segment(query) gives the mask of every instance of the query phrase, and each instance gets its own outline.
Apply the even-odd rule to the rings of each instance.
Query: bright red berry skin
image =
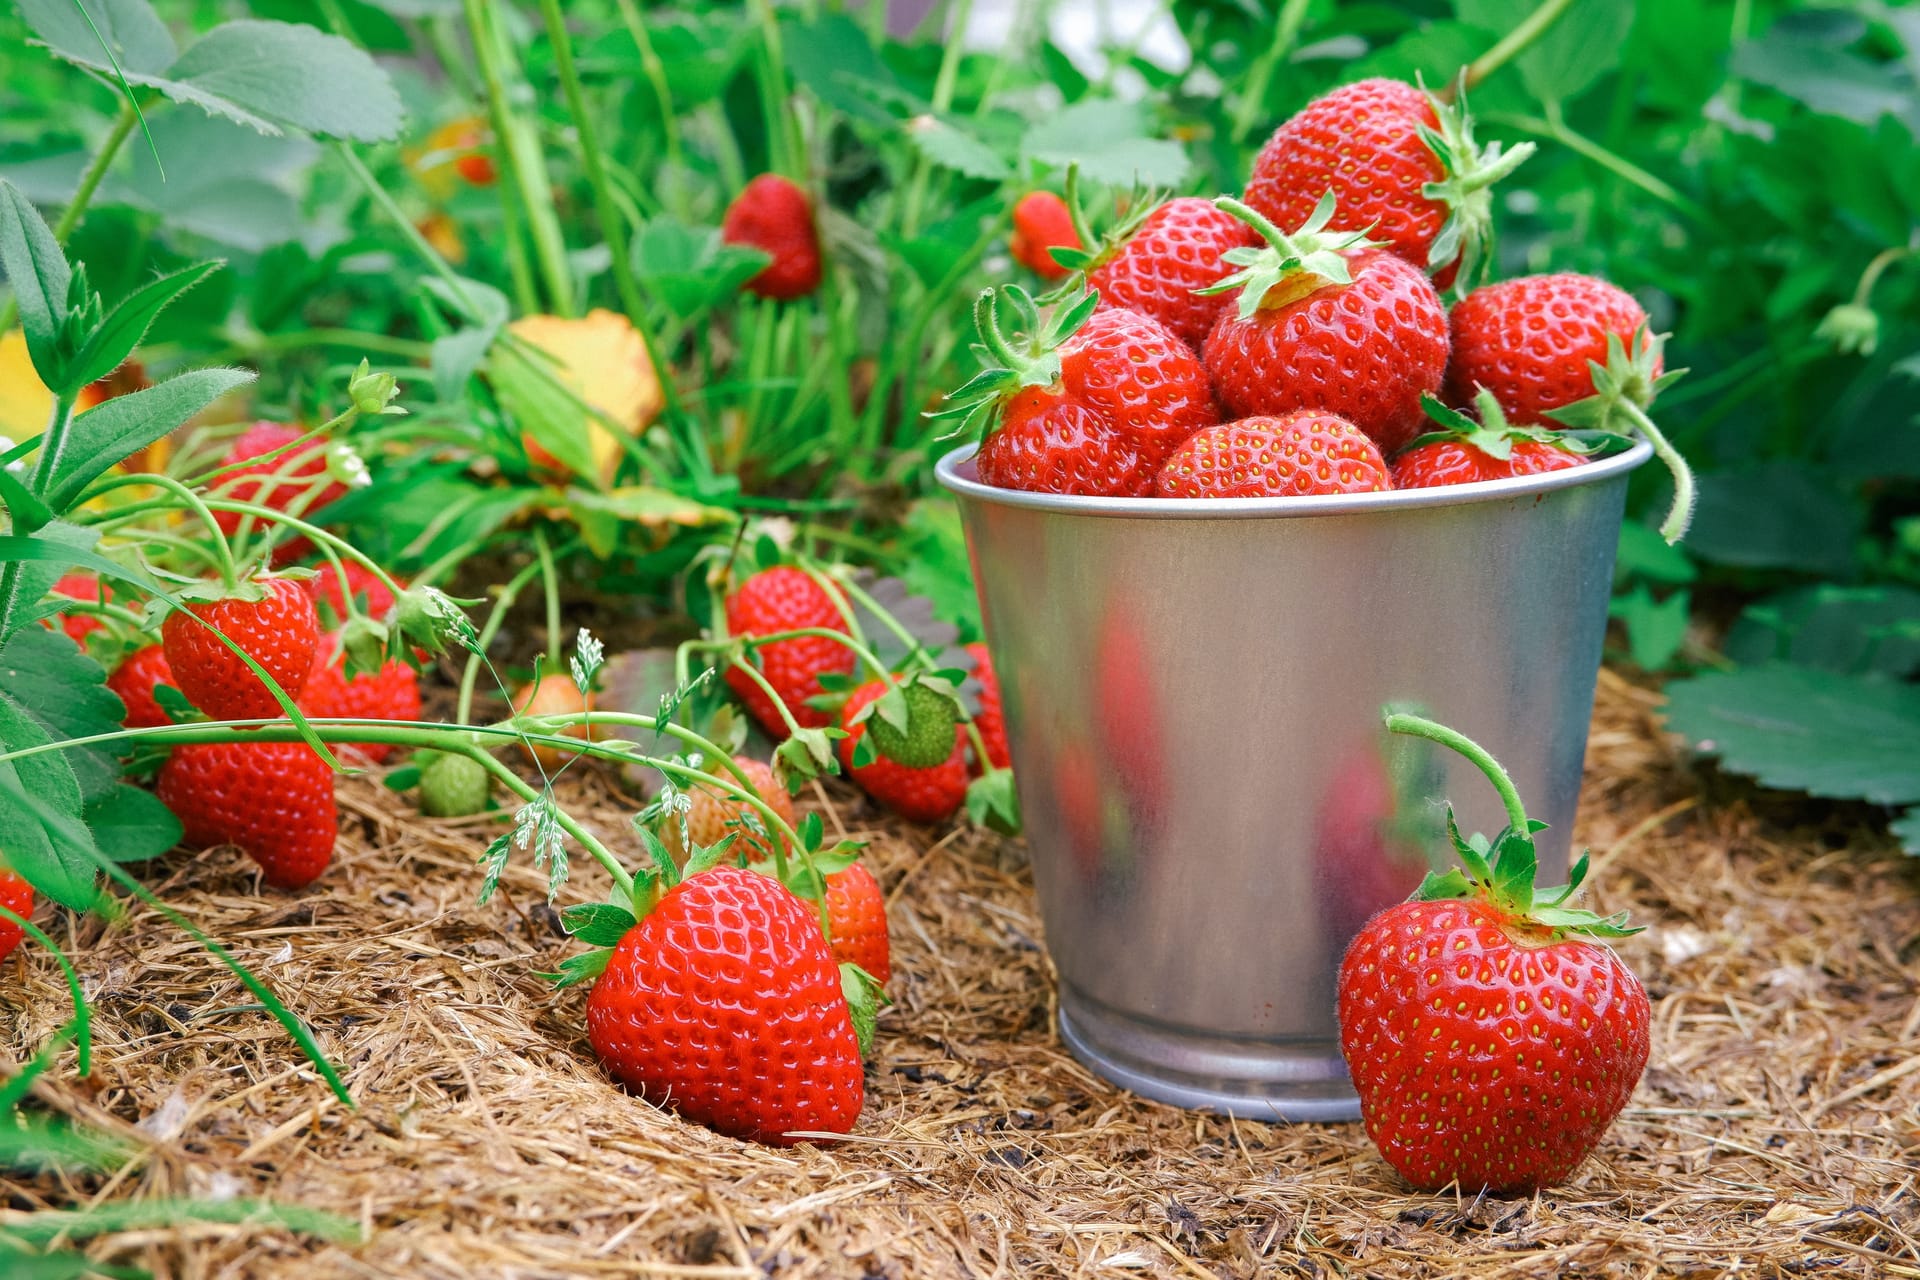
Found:
[[[164,650],[158,645],[147,645],[126,657],[106,679],[106,686],[120,697],[126,709],[123,726],[130,729],[163,726],[172,723],[153,695],[158,684],[175,685]]]
[[[338,636],[329,636],[320,644],[308,682],[298,702],[308,715],[317,717],[409,721],[420,720],[422,707],[416,671],[405,663],[389,659],[377,672],[362,672],[350,678],[346,675],[345,659]],[[392,749],[391,744],[381,743],[348,744],[373,764],[385,762]]]
[[[728,207],[723,218],[721,233],[724,242],[759,249],[771,256],[771,262],[744,285],[746,289],[764,298],[789,301],[817,291],[822,279],[822,255],[811,203],[805,192],[787,178],[764,173],[752,179]]]
[[[303,743],[237,742],[177,746],[159,772],[157,794],[183,823],[185,844],[202,847],[230,843],[242,848],[261,868],[265,880],[276,887],[300,889],[318,877],[331,862],[338,826],[333,773],[323,760]]]
[[[866,724],[852,725],[853,717],[861,708],[883,695],[889,685],[881,681],[871,681],[853,690],[842,710],[840,724],[850,735],[837,741],[840,763],[849,776],[882,806],[915,822],[938,822],[952,815],[964,801],[969,779],[966,757],[964,729],[956,724],[954,751],[945,763],[929,768],[914,769],[877,754],[871,764],[854,767],[854,750],[866,731]]]
[[[1419,1190],[1435,1191],[1457,1181],[1464,1193],[1527,1194],[1565,1179],[1593,1149],[1632,1093],[1649,1057],[1650,1002],[1640,983],[1610,948],[1577,938],[1537,946],[1517,940],[1493,905],[1480,901],[1405,902],[1374,917],[1354,940],[1339,971],[1338,1009],[1342,1046],[1360,1101],[1367,1132],[1390,1164]]]
[[[1208,498],[1307,495],[1383,491],[1390,488],[1387,465],[1371,439],[1351,423],[1334,415],[1307,410],[1276,417],[1254,417],[1201,430],[1173,452],[1156,477],[1155,495],[1172,498]]]
[[[863,864],[857,863],[826,877],[826,905],[832,936],[831,950],[835,963],[854,963],[884,985],[890,978],[890,940],[885,909],[885,897],[877,881]]]
[[[28,882],[0,862],[0,903],[23,919],[30,918],[34,903],[34,892]],[[23,930],[11,920],[0,918],[0,960],[4,960],[18,945],[25,935]]]
[[[1384,454],[1390,454],[1425,429],[1420,395],[1440,391],[1449,358],[1447,315],[1425,274],[1384,250],[1365,250],[1347,254],[1352,284],[1326,286],[1281,305],[1262,308],[1241,320],[1231,295],[1204,344],[1204,359],[1225,410],[1239,417],[1276,416],[1300,409],[1314,409],[1344,417],[1369,435]]]
[[[1013,210],[1009,249],[1014,259],[1044,279],[1052,281],[1065,278],[1070,272],[1050,257],[1050,248],[1084,248],[1068,208],[1059,195],[1046,191],[1033,191],[1022,197]]]
[[[1003,406],[1000,423],[982,441],[976,465],[982,481],[1001,487],[1053,493],[1143,497],[1150,491],[1154,472],[1169,453],[1195,431],[1218,420],[1205,371],[1191,349],[1161,322],[1123,308],[1097,310],[1060,348],[1061,372],[1057,387],[1025,387]]]
[[[356,561],[343,559],[344,584],[341,571],[330,562],[320,565],[316,577],[305,580],[306,589],[317,606],[324,606],[332,612],[322,621],[336,626],[347,618],[347,601],[351,598],[360,601],[364,613],[373,620],[383,620],[395,604],[395,595],[374,572]]]
[[[752,575],[726,600],[727,625],[731,636],[756,636],[809,628],[822,628],[845,633],[848,628],[839,604],[818,581],[801,569],[780,565]],[[831,714],[808,705],[805,700],[823,693],[818,677],[824,673],[851,674],[857,658],[844,644],[822,637],[799,637],[759,647],[747,661],[758,662],[761,671],[801,727],[820,728],[832,722]],[[785,739],[788,731],[772,700],[750,677],[730,666],[725,675],[729,686],[758,721],[775,739]]]
[[[1159,320],[1196,351],[1202,345],[1223,304],[1218,296],[1203,296],[1193,291],[1213,285],[1236,269],[1221,262],[1221,256],[1230,248],[1257,245],[1261,239],[1251,226],[1207,200],[1181,196],[1159,205],[1112,256],[1088,272],[1088,284],[1100,294],[1102,304],[1127,308]]]
[[[187,610],[227,635],[265,669],[290,697],[298,698],[310,674],[319,637],[318,620],[311,598],[297,582],[271,577],[260,581],[266,592],[263,600],[252,601],[234,597],[189,604]],[[273,718],[282,714],[278,701],[247,665],[210,630],[176,610],[162,624],[162,644],[176,684],[194,705],[215,719]]]
[[[673,889],[622,938],[587,1000],[588,1039],[605,1070],[629,1088],[723,1134],[779,1145],[800,1141],[783,1136],[794,1131],[845,1133],[853,1128],[864,1101],[864,1069],[836,967],[814,910],[771,877],[724,865],[690,877]]]
[[[217,483],[223,497],[293,513],[306,520],[349,492],[346,486],[334,480],[318,483],[327,474],[322,442],[314,441],[297,451],[229,473]],[[298,427],[263,420],[254,424],[236,440],[222,460],[222,466],[232,466],[283,448],[304,434]],[[278,565],[298,560],[312,551],[310,539],[297,535],[278,544],[274,558]],[[216,511],[214,520],[224,535],[232,537],[245,517],[234,512]],[[262,532],[260,518],[251,524],[255,536]]]
[[[1417,268],[1427,268],[1432,244],[1449,215],[1448,205],[1423,195],[1425,184],[1444,180],[1444,167],[1420,134],[1421,127],[1433,128],[1438,124],[1428,97],[1413,84],[1376,77],[1343,86],[1314,101],[1278,128],[1256,157],[1243,202],[1282,227],[1300,226],[1326,192],[1333,191],[1337,209],[1330,225],[1333,230],[1363,230]],[[1448,287],[1455,274],[1454,263],[1435,276],[1439,288]]]
[[[1002,709],[1001,688],[987,646],[980,641],[965,645],[965,650],[975,661],[974,675],[980,686],[978,711],[973,718],[985,746],[989,764],[995,768],[1010,768],[1011,760]]]
[[[1548,412],[1595,394],[1588,361],[1607,365],[1607,334],[1617,334],[1629,356],[1635,353],[1631,337],[1648,326],[1646,312],[1629,293],[1603,280],[1573,272],[1515,278],[1476,289],[1452,308],[1453,355],[1447,378],[1447,403],[1462,407],[1471,406],[1476,386],[1490,390],[1511,422],[1518,425],[1541,423]]]
[[[1391,465],[1394,488],[1434,487],[1544,473],[1583,464],[1584,456],[1545,442],[1524,440],[1512,441],[1509,459],[1498,459],[1476,447],[1460,441],[1444,440],[1418,446],[1399,455]]]
[[[68,573],[57,580],[52,589],[52,593],[73,599],[91,602],[99,601],[102,596],[98,580],[94,575],[86,573]],[[87,635],[104,628],[104,624],[98,616],[87,613],[56,614],[62,628],[75,643],[83,646]]]

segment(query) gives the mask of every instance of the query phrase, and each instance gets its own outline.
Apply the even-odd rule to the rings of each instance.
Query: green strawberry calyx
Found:
[[[1044,303],[1053,302],[1077,292],[1087,275],[1114,258],[1147,219],[1165,200],[1164,193],[1136,185],[1126,197],[1122,212],[1103,234],[1097,235],[1079,197],[1079,167],[1077,163],[1069,167],[1063,199],[1081,247],[1053,247],[1049,252],[1055,263],[1076,274],[1039,300]]]
[[[1331,231],[1327,228],[1336,211],[1335,196],[1328,190],[1299,229],[1288,233],[1241,201],[1225,196],[1214,201],[1216,206],[1252,226],[1268,243],[1264,246],[1237,246],[1223,253],[1222,261],[1242,269],[1197,292],[1207,296],[1240,289],[1236,311],[1241,320],[1251,319],[1259,310],[1281,308],[1328,286],[1345,286],[1353,282],[1346,254],[1381,244],[1369,238],[1371,227],[1357,231]]]
[[[1416,901],[1479,900],[1490,904],[1522,939],[1540,945],[1576,935],[1593,938],[1618,938],[1642,931],[1640,926],[1628,926],[1625,911],[1606,917],[1568,905],[1587,873],[1590,858],[1584,852],[1572,869],[1566,885],[1544,890],[1535,889],[1538,861],[1533,835],[1547,826],[1528,817],[1509,774],[1486,750],[1456,731],[1425,718],[1407,713],[1389,713],[1383,718],[1387,730],[1433,741],[1464,755],[1483,772],[1499,794],[1508,815],[1508,825],[1490,841],[1480,836],[1462,838],[1450,805],[1447,817],[1448,834],[1462,865],[1443,873],[1429,873],[1411,899]]]
[[[1695,481],[1689,465],[1647,413],[1659,394],[1689,372],[1683,368],[1657,374],[1666,335],[1652,333],[1642,325],[1624,342],[1616,332],[1606,334],[1607,362],[1587,361],[1595,394],[1546,413],[1551,418],[1567,426],[1608,431],[1636,431],[1645,438],[1671,474],[1674,485],[1673,501],[1659,531],[1669,544],[1677,543],[1690,526],[1696,501]]]
[[[1423,393],[1421,399],[1424,412],[1442,429],[1424,433],[1408,443],[1400,452],[1405,453],[1429,444],[1448,442],[1463,444],[1500,461],[1510,460],[1513,443],[1528,440],[1584,455],[1626,445],[1628,438],[1612,433],[1591,433],[1578,437],[1547,428],[1510,423],[1493,393],[1482,386],[1477,391],[1474,404],[1479,419],[1443,403],[1431,394]]]
[[[1080,329],[1098,306],[1098,295],[1089,289],[1055,307],[1044,321],[1035,299],[1017,284],[983,290],[975,302],[974,319],[979,341],[972,347],[983,368],[947,397],[947,406],[928,415],[934,418],[959,417],[959,425],[941,439],[991,430],[997,422],[1002,405],[1027,388],[1051,388],[1059,384],[1062,369],[1060,347]],[[1013,319],[1011,332],[1003,322],[1003,311]]]
[[[1474,138],[1472,117],[1466,101],[1466,73],[1464,69],[1449,102],[1424,88],[1435,116],[1436,126],[1420,125],[1420,136],[1442,167],[1443,179],[1423,185],[1422,196],[1447,205],[1448,215],[1429,249],[1427,271],[1432,275],[1457,262],[1455,289],[1463,291],[1484,275],[1490,263],[1494,229],[1491,187],[1511,174],[1537,150],[1533,142],[1523,142],[1505,150],[1498,141],[1481,148]]]

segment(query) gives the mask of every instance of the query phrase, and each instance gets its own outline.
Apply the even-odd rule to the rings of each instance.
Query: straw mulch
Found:
[[[713,1136],[612,1089],[588,1055],[579,994],[556,997],[534,975],[569,952],[531,871],[510,879],[510,902],[474,906],[480,826],[422,821],[369,781],[346,784],[340,860],[317,887],[298,896],[258,890],[238,855],[174,856],[155,885],[269,979],[344,1069],[359,1110],[338,1106],[242,988],[178,932],[143,910],[112,926],[56,921],[97,1001],[99,1053],[91,1081],[58,1072],[35,1089],[41,1105],[135,1141],[145,1153],[119,1177],[9,1183],[7,1213],[133,1197],[251,1195],[333,1211],[363,1225],[364,1243],[331,1245],[262,1226],[194,1226],[96,1245],[99,1256],[177,1277],[946,1276],[1920,1276],[1920,871],[1861,815],[1808,814],[1686,764],[1657,730],[1656,697],[1609,673],[1603,678],[1580,836],[1596,850],[1597,906],[1630,909],[1652,929],[1622,945],[1655,1000],[1653,1062],[1632,1106],[1572,1183],[1527,1201],[1409,1195],[1356,1127],[1236,1123],[1139,1101],[1094,1079],[1065,1053],[1050,1028],[1050,984],[1021,848],[975,833],[886,825],[849,790],[821,793],[831,824],[866,837],[893,906],[896,976],[856,1140],[832,1149],[765,1150]],[[56,968],[37,954],[10,968],[0,998],[0,1052],[19,1060],[67,1015]],[[632,803],[591,777],[571,797],[604,831],[623,834]],[[583,860],[570,894],[602,888]]]

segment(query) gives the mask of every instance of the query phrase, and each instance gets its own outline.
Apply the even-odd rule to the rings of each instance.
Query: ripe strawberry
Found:
[[[1428,415],[1443,428],[1417,438],[1391,465],[1395,488],[1433,487],[1544,473],[1579,465],[1587,459],[1557,432],[1509,424],[1492,393],[1482,389],[1478,398],[1479,422],[1430,398],[1427,402]]]
[[[377,574],[354,560],[343,559],[338,570],[330,560],[320,565],[316,576],[304,582],[316,605],[331,611],[322,615],[323,624],[336,627],[348,617],[347,603],[350,599],[359,603],[367,617],[377,621],[384,619],[395,605],[395,596]]]
[[[816,627],[845,633],[848,629],[840,596],[800,568],[779,566],[750,575],[725,601],[728,632],[735,637],[759,636]],[[821,728],[832,722],[831,715],[805,702],[824,692],[818,677],[825,673],[849,674],[857,659],[844,645],[823,637],[798,637],[758,647],[746,660],[756,665],[799,725],[806,728]],[[725,674],[728,685],[766,731],[777,739],[787,738],[787,727],[769,695],[746,674],[729,666]]]
[[[822,281],[822,256],[811,202],[804,191],[788,179],[771,173],[754,177],[728,207],[723,218],[721,236],[724,242],[759,249],[771,256],[771,262],[745,284],[746,289],[764,298],[790,300],[813,293]]]
[[[1159,320],[1191,347],[1198,351],[1222,308],[1219,298],[1194,292],[1215,283],[1224,275],[1223,256],[1230,249],[1258,245],[1258,233],[1249,225],[1205,199],[1184,196],[1161,203],[1120,242],[1097,253],[1088,268],[1087,284],[1099,293],[1103,306],[1123,307]]]
[[[1566,887],[1543,899],[1535,894],[1532,830],[1509,778],[1485,753],[1450,730],[1413,716],[1395,715],[1387,726],[1460,749],[1485,771],[1506,802],[1510,822],[1484,854],[1448,828],[1467,871],[1428,877],[1413,899],[1375,916],[1352,942],[1339,971],[1338,1006],[1341,1041],[1369,1135],[1393,1167],[1418,1189],[1432,1191],[1457,1183],[1464,1193],[1528,1194],[1565,1179],[1595,1146],[1628,1100],[1648,1060],[1650,1003],[1639,981],[1601,938],[1625,936],[1624,915],[1606,918],[1564,906],[1586,872],[1583,856]]]
[[[831,950],[835,962],[856,964],[883,985],[890,979],[890,941],[885,909],[885,897],[878,883],[864,864],[857,862],[826,877],[826,906],[832,935]]]
[[[462,817],[479,813],[486,808],[490,787],[490,776],[484,766],[468,756],[456,753],[446,753],[435,757],[423,767],[419,781],[421,812],[432,817]]]
[[[751,861],[774,856],[770,838],[760,832],[769,825],[751,806],[727,793],[719,784],[696,783],[686,788],[690,806],[685,816],[686,836],[695,847],[712,846],[730,834],[736,836],[728,856],[746,855]],[[766,763],[741,754],[733,760],[749,778],[760,797],[790,827],[796,821],[791,796]],[[670,818],[665,824],[661,839],[676,859],[684,859],[688,851],[681,838],[681,822]],[[716,777],[738,786],[738,779],[718,768],[713,770]]]
[[[511,703],[516,714],[536,716],[578,715],[592,711],[592,699],[582,692],[570,675],[549,670],[536,682],[530,682],[519,690]],[[525,743],[522,747],[543,770],[553,770],[564,764],[573,754],[562,748],[544,743]],[[560,735],[588,741],[596,732],[587,721],[579,721],[553,731]]]
[[[347,486],[328,477],[324,444],[317,440],[271,460],[244,466],[215,482],[220,496],[285,511],[304,519],[348,494]],[[235,441],[223,459],[222,466],[234,466],[283,448],[305,434],[297,427],[269,421],[258,421]],[[285,564],[302,558],[313,550],[310,539],[298,535],[276,545],[274,563]],[[232,512],[216,511],[215,521],[222,533],[231,538],[246,517]],[[262,531],[262,522],[256,517],[251,526],[256,535]]]
[[[34,904],[34,893],[27,881],[16,873],[0,857],[0,904],[24,919],[30,918]],[[0,960],[4,960],[18,945],[25,935],[23,930],[11,920],[0,918]]]
[[[106,680],[107,687],[121,699],[126,710],[121,724],[129,729],[165,726],[173,722],[155,699],[154,690],[158,684],[176,685],[162,646],[149,644],[125,657]]]
[[[94,602],[101,600],[104,594],[110,599],[110,593],[103,593],[97,577],[91,573],[75,572],[66,574],[57,580],[51,589],[54,594],[81,601]],[[105,624],[98,616],[90,613],[65,613],[52,616],[75,643],[84,646],[87,636],[104,628]]]
[[[247,585],[261,596],[249,599],[246,592],[206,602],[189,603],[187,611],[219,630],[259,663],[290,697],[298,697],[311,672],[319,637],[317,617],[311,600],[301,585],[283,578],[261,578]],[[282,713],[279,705],[265,685],[213,631],[176,610],[162,623],[162,645],[177,686],[195,706],[215,719],[273,718]]]
[[[422,707],[416,671],[405,663],[389,659],[377,672],[362,672],[349,678],[346,672],[345,657],[338,632],[325,637],[318,648],[308,683],[298,702],[310,717],[418,721],[421,716]],[[394,748],[385,742],[349,744],[371,763],[383,763]]]
[[[174,748],[158,777],[158,796],[183,824],[186,844],[197,846],[235,844],[259,865],[267,882],[281,888],[300,888],[314,880],[330,863],[337,834],[338,818],[332,770],[304,743],[241,742],[182,745]]]
[[[1068,206],[1059,196],[1047,191],[1033,191],[1022,197],[1013,210],[1009,249],[1016,260],[1046,280],[1064,279],[1070,273],[1068,268],[1056,262],[1048,251],[1053,248],[1082,248],[1082,240]]]
[[[1153,474],[1165,457],[1195,430],[1217,421],[1207,377],[1191,349],[1159,321],[1121,308],[1093,311],[1099,299],[1089,292],[1058,310],[1043,332],[1032,299],[1021,289],[982,293],[975,315],[985,349],[1003,363],[982,372],[951,396],[950,415],[964,415],[964,427],[986,426],[976,462],[981,480],[1000,487],[1066,494],[1143,496],[1150,491]],[[1019,349],[1000,331],[999,308],[1003,303],[1014,312],[1027,338]]]
[[[1631,295],[1606,281],[1572,272],[1516,278],[1478,288],[1454,306],[1451,321],[1454,348],[1447,380],[1446,401],[1460,408],[1472,404],[1477,388],[1491,390],[1510,421],[1524,425],[1542,422],[1549,413],[1596,394],[1589,362],[1607,366],[1609,335],[1641,352],[1652,342],[1646,312]],[[1657,350],[1651,367],[1654,378],[1662,371]]]
[[[1236,201],[1222,203],[1253,223],[1269,241],[1267,248],[1231,250],[1226,260],[1244,269],[1213,287],[1239,290],[1236,302],[1223,309],[1204,345],[1204,360],[1226,410],[1240,417],[1283,414],[1298,409],[1317,409],[1346,419],[1371,436],[1383,453],[1391,453],[1417,433],[1424,418],[1419,397],[1440,389],[1448,358],[1447,316],[1431,284],[1419,271],[1390,253],[1367,248],[1363,235],[1326,231],[1334,206],[1325,199],[1299,231],[1289,235]]]
[[[1348,421],[1332,414],[1303,409],[1280,417],[1254,417],[1201,430],[1173,452],[1155,478],[1155,495],[1172,498],[1206,498],[1307,495],[1383,491],[1391,488],[1386,464],[1372,439]]]
[[[1462,91],[1453,106],[1405,82],[1376,78],[1345,85],[1314,101],[1281,126],[1257,155],[1243,202],[1280,226],[1298,225],[1328,191],[1338,201],[1333,230],[1369,230],[1405,260],[1432,273],[1440,289],[1452,284],[1457,269],[1471,282],[1487,260],[1492,237],[1491,185],[1509,174],[1536,149],[1524,142],[1503,153],[1498,143],[1482,149],[1475,142]]]
[[[865,1097],[861,1055],[836,965],[810,906],[770,877],[726,865],[696,873],[673,887],[621,939],[587,1000],[587,1037],[604,1069],[629,1088],[723,1134],[782,1146],[798,1140],[785,1136],[796,1131],[847,1133],[858,1118]]]
[[[854,723],[858,710],[882,696],[890,686],[876,679],[852,690],[841,712],[841,725],[850,735],[837,741],[841,766],[855,782],[883,806],[913,821],[936,822],[953,815],[965,798],[969,779],[963,731],[955,725],[952,752],[945,761],[931,768],[912,768],[880,756],[864,766],[854,766],[855,749],[868,728],[867,723]]]
[[[988,648],[982,641],[965,645],[965,649],[975,660],[974,675],[980,686],[978,712],[972,717],[985,746],[989,764],[995,768],[1011,768],[1011,760],[1001,703],[1001,690]],[[976,768],[984,768],[976,761]]]

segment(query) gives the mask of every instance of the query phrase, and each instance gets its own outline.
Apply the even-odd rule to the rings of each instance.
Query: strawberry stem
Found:
[[[1429,719],[1406,713],[1390,713],[1383,720],[1388,731],[1423,738],[1446,746],[1467,758],[1483,772],[1500,796],[1512,831],[1525,836],[1530,830],[1523,803],[1510,776],[1492,755],[1479,745],[1458,732]]]
[[[1690,526],[1697,500],[1695,481],[1689,464],[1642,408],[1631,399],[1622,399],[1618,406],[1650,444],[1671,475],[1674,483],[1674,497],[1667,516],[1660,527],[1660,533],[1668,544],[1674,544],[1684,536]]]

